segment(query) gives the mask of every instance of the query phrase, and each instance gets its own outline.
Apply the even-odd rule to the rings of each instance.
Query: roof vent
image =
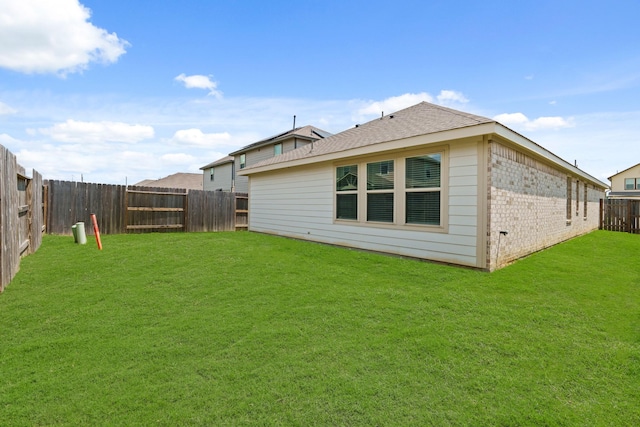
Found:
[[[394,115],[390,115],[389,118],[392,119],[394,118]]]
[[[355,128],[358,128],[359,126],[359,124],[357,124],[356,123]]]

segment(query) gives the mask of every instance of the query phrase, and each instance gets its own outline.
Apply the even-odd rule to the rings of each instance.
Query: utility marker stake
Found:
[[[99,228],[97,223],[97,219],[95,214],[91,214],[92,223],[93,223],[94,232],[97,244],[99,250],[102,250],[102,246],[100,237]]]

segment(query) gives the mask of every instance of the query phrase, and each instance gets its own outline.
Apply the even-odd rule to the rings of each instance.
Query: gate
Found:
[[[620,199],[600,199],[600,229],[611,231],[625,232],[637,234],[640,234],[640,200]]]

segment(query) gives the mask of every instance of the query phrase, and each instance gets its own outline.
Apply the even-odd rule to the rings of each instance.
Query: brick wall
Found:
[[[599,200],[604,197],[604,191],[586,183],[583,179],[543,163],[510,147],[492,141],[488,146],[488,226],[487,269],[493,270],[534,252],[598,228],[599,216]],[[586,216],[585,215],[585,184],[587,193]],[[507,231],[507,235],[501,235],[499,231]],[[572,194],[568,205],[568,193]]]

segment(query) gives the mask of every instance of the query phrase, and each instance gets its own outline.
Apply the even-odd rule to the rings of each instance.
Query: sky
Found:
[[[246,145],[292,128],[294,114],[297,126],[312,125],[334,133],[424,101],[495,119],[607,184],[608,177],[640,162],[640,3],[636,0],[439,1],[317,0],[0,0],[0,144],[12,151],[28,174],[35,168],[44,178],[114,184],[133,184],[146,179],[157,179],[179,172],[202,173],[202,167]]]

